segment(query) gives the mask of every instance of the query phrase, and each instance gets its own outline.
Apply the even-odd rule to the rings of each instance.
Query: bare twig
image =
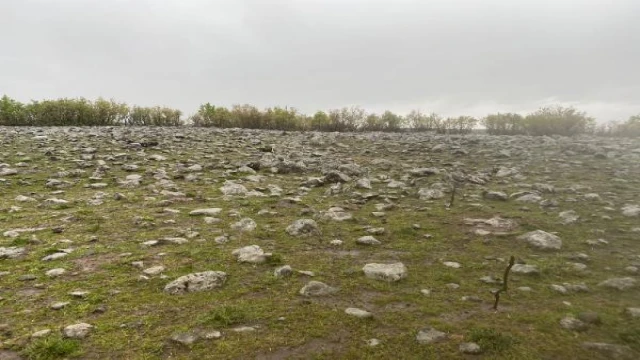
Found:
[[[452,181],[452,187],[450,200],[449,205],[449,207],[452,207],[454,203],[456,191],[457,189],[456,182],[454,181]]]
[[[495,300],[493,308],[495,310],[497,310],[500,298],[500,293],[502,292],[506,292],[508,289],[508,278],[511,268],[514,266],[515,262],[515,257],[511,255],[509,263],[505,270],[503,280],[503,284],[502,288],[496,291],[494,295],[495,295]]]

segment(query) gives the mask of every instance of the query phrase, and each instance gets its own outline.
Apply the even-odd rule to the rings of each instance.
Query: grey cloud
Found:
[[[249,102],[258,106],[289,105],[308,111],[357,104],[372,110],[388,109],[404,113],[414,107],[450,115],[466,113],[479,116],[492,111],[529,111],[550,102],[576,105],[602,119],[623,118],[640,111],[640,21],[640,2],[633,0],[480,1],[464,0],[414,1],[329,0],[251,1],[51,0],[5,0],[0,3],[0,42],[4,45],[0,58],[0,91],[23,100],[62,96],[109,97],[141,105],[164,104],[190,112],[206,101],[224,105]]]

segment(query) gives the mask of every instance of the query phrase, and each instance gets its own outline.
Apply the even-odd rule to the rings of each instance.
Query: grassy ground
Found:
[[[224,198],[218,189],[226,179],[242,179],[244,175],[224,172],[259,157],[260,151],[248,141],[253,137],[242,133],[192,133],[185,139],[173,138],[170,131],[161,134],[159,148],[133,150],[101,133],[99,137],[79,136],[75,143],[58,133],[50,134],[48,142],[34,141],[31,134],[11,135],[11,129],[1,129],[0,161],[12,165],[22,161],[28,164],[0,185],[0,231],[43,225],[47,230],[0,240],[0,246],[22,246],[28,250],[21,258],[0,260],[0,270],[10,273],[0,277],[0,348],[30,359],[82,358],[87,359],[286,359],[443,359],[472,358],[499,359],[605,359],[611,356],[581,348],[585,341],[624,344],[640,355],[640,320],[622,315],[625,307],[640,307],[639,289],[619,292],[598,288],[597,283],[608,278],[630,276],[624,268],[640,260],[640,234],[630,229],[640,226],[638,218],[623,218],[618,208],[627,203],[640,203],[640,165],[617,160],[597,158],[590,154],[567,155],[559,145],[541,146],[531,139],[529,151],[507,159],[495,157],[496,144],[458,140],[470,153],[464,156],[428,150],[441,140],[428,137],[415,142],[343,136],[324,145],[311,145],[305,135],[261,134],[263,144],[276,144],[277,151],[325,152],[323,159],[349,160],[368,168],[371,179],[382,173],[398,181],[413,167],[459,168],[471,173],[503,164],[519,167],[526,180],[493,181],[484,186],[468,184],[462,187],[452,208],[445,207],[446,199],[425,202],[415,195],[418,188],[440,180],[440,176],[420,179],[406,189],[389,189],[381,181],[372,185],[380,197],[359,205],[350,191],[326,196],[327,186],[300,193],[299,186],[306,176],[321,176],[317,169],[306,174],[273,174],[261,169],[265,183],[243,182],[249,190],[275,184],[284,189],[284,196],[301,196],[301,203],[288,203],[279,197]],[[104,158],[110,167],[102,181],[110,185],[103,189],[87,189],[95,164],[80,178],[62,178],[73,183],[58,196],[72,203],[54,207],[13,201],[19,194],[46,200],[54,190],[43,186],[60,169],[75,169],[83,146],[99,149],[90,163]],[[520,184],[541,182],[561,187],[580,185],[588,188],[574,192],[544,193],[543,198],[558,201],[559,208],[542,208],[536,204],[483,200],[480,193],[487,188],[511,193],[524,189]],[[230,278],[220,290],[175,296],[161,291],[169,281],[185,274],[208,270],[226,271]],[[338,205],[353,213],[353,219],[342,222],[318,220],[322,235],[299,239],[286,234],[285,228],[309,209],[316,213]],[[179,173],[174,167],[179,163],[208,164],[197,182],[173,178],[184,197],[173,198],[154,193],[147,185],[157,182],[147,172],[164,166],[170,176]],[[494,311],[491,290],[500,286],[479,281],[486,274],[500,279],[510,255],[540,268],[539,276],[512,274],[509,292],[503,296],[498,311]],[[366,279],[360,269],[367,263],[401,261],[408,267],[408,278],[392,284]],[[490,218],[497,215],[516,221],[517,227],[507,236],[478,236],[464,218]],[[562,252],[540,252],[515,239],[518,234],[537,229],[558,233],[563,240]],[[271,263],[257,265],[237,263],[231,253],[236,248],[255,244],[276,255]],[[558,323],[564,316],[595,310],[603,321],[583,332],[566,331]],[[173,334],[200,329],[222,331],[221,339],[201,340],[187,346],[169,340]],[[297,293],[311,278],[340,289],[334,296],[307,299]],[[138,163],[143,180],[142,187],[121,189],[115,180],[132,174],[121,169],[122,163]],[[422,345],[415,340],[417,331],[429,326],[448,333],[449,339],[436,344]],[[96,326],[86,339],[63,339],[61,328],[80,321]],[[200,233],[187,244],[143,247],[141,242],[172,236],[182,236],[190,230]],[[380,246],[364,247],[354,241],[365,234],[364,226],[385,227]],[[222,207],[221,222],[207,225],[201,217],[188,216],[190,210],[206,207]],[[592,291],[562,295],[549,288],[553,284],[585,282]],[[316,273],[314,278],[296,273],[290,278],[274,278],[273,269],[283,264]],[[254,219],[259,227],[252,233],[235,233],[229,226],[244,216]],[[143,260],[145,267],[164,265],[164,275],[140,280],[141,271],[130,263]],[[569,254],[588,253],[587,272],[571,270]],[[457,346],[470,340],[479,343],[484,351],[481,356],[461,355]],[[557,212],[573,208],[581,217],[577,224],[561,225]],[[373,319],[358,319],[344,314],[346,307],[358,307],[374,313]],[[75,247],[69,256],[49,262],[39,260],[59,248]],[[381,218],[371,216],[376,204],[389,200],[397,205]],[[376,157],[393,161],[391,169],[383,171],[370,163]],[[103,205],[93,206],[86,203],[99,191],[106,192]],[[45,271],[62,267],[68,272],[57,278],[47,278]],[[41,339],[31,339],[31,333],[48,328],[53,333]],[[601,201],[581,201],[583,193],[600,193]],[[232,236],[227,244],[216,244],[212,239],[224,233]],[[49,304],[60,301],[71,302],[62,310],[51,310]],[[585,240],[605,238],[609,245],[591,246]],[[68,293],[79,289],[90,292],[85,298],[74,298]],[[238,333],[231,330],[239,326],[252,326],[256,331]],[[163,163],[147,159],[151,153],[168,157]],[[46,147],[55,147],[56,162],[45,154]],[[460,262],[460,270],[444,266],[442,261]],[[345,241],[339,248],[328,244],[333,238]],[[277,215],[257,215],[261,209],[276,211]],[[380,339],[380,346],[368,346],[367,339]],[[21,281],[24,274],[36,275],[36,280]],[[124,194],[127,199],[113,200],[115,191]],[[481,301],[462,301],[462,296],[475,296]],[[628,182],[611,182],[615,173]],[[504,147],[524,145],[501,140]],[[530,286],[531,292],[516,291],[516,287]],[[448,283],[459,283],[460,289],[448,289]],[[19,212],[8,211],[13,204],[22,208]],[[165,207],[181,211],[176,214],[165,212]],[[421,294],[421,289],[431,289],[431,295]],[[124,157],[106,158],[122,152]]]

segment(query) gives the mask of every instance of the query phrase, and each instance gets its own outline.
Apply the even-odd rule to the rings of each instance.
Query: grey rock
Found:
[[[569,211],[564,211],[559,213],[559,216],[561,219],[562,224],[567,225],[572,224],[578,221],[579,217],[579,215],[573,210],[567,210]]]
[[[257,245],[252,245],[237,249],[232,252],[232,255],[236,257],[238,262],[243,262],[255,264],[265,263],[272,255],[271,253],[266,253]]]
[[[425,176],[436,175],[440,173],[440,171],[436,168],[414,168],[409,171],[409,175],[416,177],[421,177]]]
[[[85,323],[79,323],[77,324],[70,325],[64,328],[63,332],[65,337],[77,339],[81,339],[86,338],[94,327],[92,325]]]
[[[244,218],[231,225],[231,228],[236,231],[246,232],[250,232],[255,230],[257,228],[257,224],[253,219],[249,218]]]
[[[43,261],[50,261],[60,259],[67,256],[69,254],[65,252],[57,252],[46,256],[41,259]]]
[[[347,175],[339,171],[333,170],[328,172],[324,175],[324,179],[326,183],[345,183],[351,181],[351,178]]]
[[[376,239],[372,236],[368,235],[369,236],[364,236],[357,239],[356,242],[357,244],[364,245],[380,245],[381,243],[380,241]]]
[[[231,196],[243,196],[247,194],[248,190],[243,185],[235,183],[231,181],[227,180],[224,184],[220,189],[220,190],[224,195]]]
[[[437,189],[431,189],[423,188],[418,191],[418,195],[420,200],[434,200],[443,198],[446,195],[441,190]]]
[[[460,352],[464,354],[468,354],[475,355],[483,353],[481,348],[478,344],[471,342],[468,343],[464,343],[460,344],[459,349]]]
[[[366,277],[372,279],[385,281],[389,282],[393,282],[401,280],[407,276],[407,270],[406,266],[402,263],[398,262],[398,263],[387,264],[373,263],[366,264],[362,269]]]
[[[293,274],[293,270],[290,265],[286,265],[279,267],[274,270],[274,276],[278,278],[287,277],[291,276]]]
[[[152,266],[154,267],[150,267],[144,270],[143,271],[144,274],[149,276],[153,276],[161,274],[165,269],[165,267],[163,266]]]
[[[488,191],[483,194],[483,198],[490,200],[507,201],[509,198],[507,194],[503,192],[495,191]]]
[[[515,264],[512,268],[511,270],[513,273],[529,275],[536,275],[540,273],[539,269],[535,265],[523,264]]]
[[[456,262],[445,261],[444,263],[443,261],[443,265],[445,265],[445,266],[457,269],[461,267],[461,264],[460,264]]]
[[[183,276],[171,282],[165,286],[164,291],[170,294],[182,294],[190,292],[195,292],[206,291],[221,287],[226,282],[227,274],[220,271],[206,271],[204,272],[194,273]]]
[[[355,187],[359,189],[372,189],[371,180],[367,178],[361,178],[356,181]]]
[[[201,216],[199,215],[208,216],[212,216],[214,217],[220,214],[222,210],[221,208],[204,208],[202,209],[197,209],[190,212],[189,215],[194,216]]]
[[[420,330],[416,336],[416,340],[421,344],[430,344],[444,341],[448,337],[446,333],[442,332],[432,328],[425,328],[427,329]]]
[[[65,307],[71,303],[68,302],[56,302],[50,305],[51,310],[52,309],[55,310],[59,310]]]
[[[561,294],[567,294],[568,292],[568,291],[565,286],[554,284],[553,284],[549,287],[553,290]]]
[[[622,215],[628,217],[636,217],[640,216],[640,206],[638,205],[627,205],[622,208]]]
[[[545,250],[560,250],[562,247],[562,242],[561,238],[555,235],[546,232],[541,230],[536,230],[522,235],[517,238],[519,240],[525,241],[531,246],[538,249]]]
[[[189,332],[185,332],[187,333],[177,333],[172,335],[170,339],[174,342],[184,345],[188,346],[191,345],[196,342],[199,338],[197,334]]]
[[[541,201],[542,201],[542,197],[539,195],[534,193],[530,193],[519,197],[515,199],[515,201],[522,202],[537,203]]]
[[[343,221],[352,219],[353,216],[342,208],[338,207],[332,207],[325,212],[321,214],[322,218],[329,220],[338,221]]]
[[[636,279],[629,277],[625,277],[623,278],[614,278],[608,279],[598,284],[598,286],[606,288],[613,289],[620,291],[628,290],[635,287],[637,283]]]
[[[49,277],[53,278],[58,277],[66,273],[66,270],[62,268],[56,268],[54,269],[48,270],[45,274]]]
[[[575,331],[580,331],[578,332],[584,331],[588,329],[588,325],[582,321],[578,319],[571,317],[566,317],[562,319],[561,318],[560,323],[561,327],[565,329]]]
[[[369,318],[373,317],[373,314],[365,310],[364,310],[357,308],[349,308],[345,309],[345,314],[359,318]]]
[[[337,289],[326,284],[318,281],[310,281],[301,289],[299,293],[304,296],[315,297],[327,296],[336,293]]]
[[[35,332],[31,334],[31,338],[42,338],[52,333],[51,329],[44,329]]]
[[[319,235],[320,233],[317,223],[311,219],[298,219],[286,228],[286,232],[290,235],[304,237],[314,235]]]
[[[0,247],[0,259],[11,259],[16,258],[25,253],[25,248],[21,247]]]
[[[628,316],[632,318],[640,318],[640,308],[637,308],[629,307],[625,309],[624,313]]]
[[[606,343],[587,342],[582,343],[582,347],[586,349],[596,351],[614,360],[631,360],[635,359],[633,352],[630,347],[626,346],[619,345]]]

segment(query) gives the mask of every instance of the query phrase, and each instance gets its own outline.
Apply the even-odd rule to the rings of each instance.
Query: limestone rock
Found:
[[[182,276],[166,285],[164,291],[170,294],[182,294],[190,292],[195,292],[206,291],[221,287],[226,282],[227,274],[220,271],[206,271],[204,272],[194,273]]]

